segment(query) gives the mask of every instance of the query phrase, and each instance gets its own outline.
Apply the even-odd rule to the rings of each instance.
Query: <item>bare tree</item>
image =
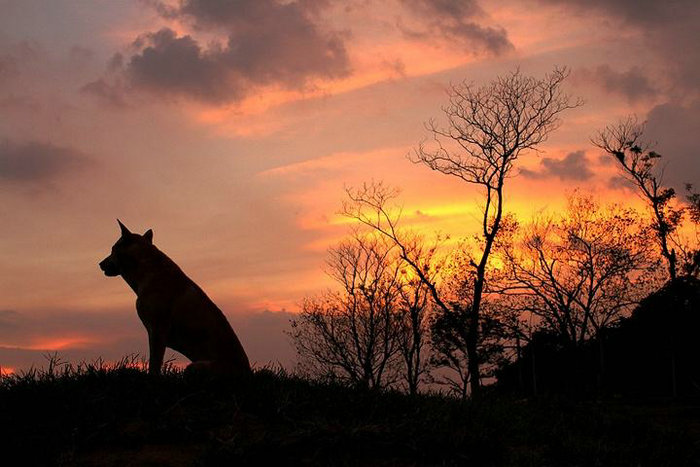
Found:
[[[291,336],[304,369],[317,376],[336,378],[365,388],[384,388],[397,381],[400,363],[396,305],[399,298],[400,282],[400,272],[393,245],[380,237],[355,233],[351,238],[330,249],[327,264],[327,272],[340,287],[340,291],[329,291],[317,297],[304,299],[299,317],[292,320]]]
[[[402,210],[393,203],[399,191],[380,182],[364,183],[361,187],[347,189],[348,200],[343,203],[342,213],[369,227],[395,246],[402,263],[402,269],[409,278],[409,290],[413,288],[414,297],[406,296],[409,302],[424,304],[424,308],[406,307],[403,320],[408,326],[404,325],[409,338],[405,341],[403,354],[406,365],[407,382],[410,390],[412,379],[417,384],[422,374],[426,372],[428,363],[423,357],[423,352],[416,352],[425,345],[427,310],[436,307],[444,312],[450,311],[450,306],[442,297],[439,287],[439,279],[442,262],[437,256],[437,251],[447,237],[437,235],[432,243],[428,243],[422,236],[399,228]]]
[[[662,156],[654,151],[651,144],[643,140],[644,124],[638,123],[636,117],[631,116],[626,119],[599,131],[597,136],[592,140],[593,144],[602,149],[616,160],[625,178],[634,185],[651,210],[653,218],[652,226],[660,252],[667,264],[668,275],[670,280],[674,280],[678,274],[678,259],[674,244],[674,234],[683,220],[684,209],[673,205],[676,194],[673,188],[663,186],[663,168],[658,166]]]
[[[569,73],[566,68],[556,68],[542,79],[522,75],[518,70],[500,77],[482,87],[466,82],[452,86],[449,91],[449,104],[442,109],[448,121],[445,129],[432,120],[428,122],[427,128],[432,134],[433,145],[420,144],[412,156],[412,162],[425,164],[431,169],[460,179],[467,183],[476,185],[482,189],[485,197],[481,220],[481,254],[471,264],[474,274],[470,307],[465,319],[467,352],[472,394],[476,397],[480,388],[480,362],[478,352],[480,311],[486,280],[487,264],[500,228],[504,210],[504,185],[517,159],[529,150],[536,150],[560,124],[559,115],[566,110],[583,104],[562,92],[562,86]]]
[[[574,196],[569,199],[568,209],[557,219],[541,219],[526,227],[521,241],[504,250],[505,263],[510,275],[511,286],[507,292],[513,297],[512,306],[522,313],[522,318],[530,321],[530,316],[535,315],[540,327],[554,333],[571,346],[580,345],[614,323],[657,286],[652,273],[657,268],[649,249],[650,238],[647,231],[637,220],[638,216],[633,210],[611,205],[603,210],[591,197]]]

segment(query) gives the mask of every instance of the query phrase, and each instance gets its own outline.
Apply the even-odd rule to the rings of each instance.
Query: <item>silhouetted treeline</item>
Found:
[[[356,223],[350,240],[329,249],[328,271],[337,288],[304,299],[299,319],[293,320],[291,336],[300,359],[299,367],[312,377],[348,382],[363,388],[400,388],[414,394],[438,383],[458,397],[479,399],[481,387],[499,378],[501,387],[526,393],[683,395],[700,392],[693,333],[697,328],[697,280],[700,274],[700,192],[687,183],[685,200],[663,181],[664,159],[644,137],[644,126],[634,116],[603,128],[592,140],[645,205],[641,213],[624,201],[604,205],[592,197],[575,191],[567,196],[567,208],[521,220],[506,210],[504,190],[521,156],[532,154],[561,123],[559,114],[582,104],[561,90],[569,70],[557,68],[542,79],[526,76],[517,70],[478,87],[467,82],[450,87],[443,125],[432,119],[425,124],[432,137],[419,144],[408,158],[443,175],[453,176],[475,187],[482,198],[475,217],[467,221],[470,234],[456,242],[448,242],[449,235],[429,235],[402,225],[403,206],[397,202],[398,190],[376,181],[349,189],[341,213]],[[643,300],[668,280],[669,285]]]
[[[700,341],[698,334],[700,330],[700,280],[690,277],[682,277],[670,282],[643,300],[630,316],[581,346],[572,346],[553,333],[539,331],[522,350],[518,360],[506,364],[497,371],[498,388],[528,395],[564,394],[568,395],[655,396],[669,397],[680,396],[700,396]]]

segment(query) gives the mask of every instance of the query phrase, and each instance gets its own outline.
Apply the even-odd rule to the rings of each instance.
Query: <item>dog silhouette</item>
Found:
[[[186,356],[192,363],[187,367],[187,371],[210,370],[216,373],[244,375],[251,372],[248,358],[238,338],[223,313],[201,289],[167,256],[153,244],[153,233],[150,229],[142,235],[133,233],[117,219],[122,234],[113,246],[110,255],[98,264],[106,276],[121,276],[137,295],[136,310],[148,333],[149,347],[149,374],[160,374],[166,346]]]

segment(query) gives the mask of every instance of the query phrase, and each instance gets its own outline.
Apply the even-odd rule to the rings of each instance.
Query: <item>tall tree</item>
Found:
[[[562,86],[570,71],[564,68],[556,68],[542,79],[523,75],[519,69],[500,77],[480,87],[466,81],[449,88],[449,104],[442,109],[448,122],[444,128],[431,119],[426,125],[432,136],[432,144],[420,144],[411,157],[413,162],[423,164],[435,171],[458,178],[481,189],[484,196],[480,230],[481,241],[480,252],[470,266],[473,270],[471,302],[465,317],[466,341],[471,394],[478,395],[481,383],[479,354],[478,350],[481,307],[486,281],[487,264],[500,229],[504,211],[504,187],[518,158],[530,150],[536,150],[560,124],[560,114],[566,110],[582,105],[582,101],[574,99],[562,91]]]
[[[660,252],[666,262],[669,280],[675,280],[679,272],[678,257],[674,244],[674,235],[683,220],[684,209],[673,205],[677,194],[672,187],[665,187],[663,183],[663,169],[658,166],[662,156],[653,150],[651,144],[643,140],[644,124],[639,124],[636,117],[631,116],[615,125],[610,125],[599,132],[591,142],[615,159],[625,178],[634,185],[651,210],[653,219],[652,226]]]

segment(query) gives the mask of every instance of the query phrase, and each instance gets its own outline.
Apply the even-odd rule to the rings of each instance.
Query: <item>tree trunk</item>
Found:
[[[536,360],[535,356],[536,352],[535,347],[532,343],[531,345],[532,349],[531,360],[532,382],[533,395],[535,398],[538,394],[537,381]]]
[[[598,332],[599,352],[599,380],[598,384],[600,392],[605,392],[607,380],[606,377],[605,349],[604,332]]]
[[[516,334],[516,363],[518,382],[518,388],[520,392],[524,392],[524,385],[522,365],[522,352],[519,335]]]
[[[479,324],[479,315],[484,283],[484,273],[481,267],[477,273],[477,277],[474,284],[474,290],[473,303],[470,312],[468,316],[466,342],[465,341],[468,360],[468,370],[471,377],[470,382],[471,398],[478,398],[481,392],[480,377],[480,364],[478,352]]]

